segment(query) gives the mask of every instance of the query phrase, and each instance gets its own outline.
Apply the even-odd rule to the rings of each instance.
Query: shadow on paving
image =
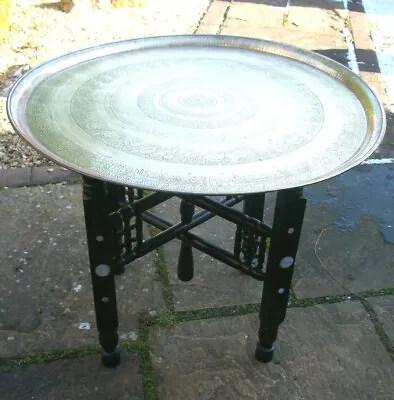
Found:
[[[394,114],[386,109],[386,116],[387,124],[386,133],[382,143],[376,151],[377,156],[376,158],[394,158]]]
[[[371,291],[377,289],[394,287],[394,271],[391,266],[394,255],[394,209],[391,204],[394,194],[394,164],[385,165],[366,165],[357,167],[335,178],[306,188],[305,192],[308,199],[307,210],[297,260],[294,283],[295,293],[300,298],[340,295],[347,292],[331,277],[330,272],[341,283],[353,291]],[[262,284],[243,274],[226,266],[195,250],[195,277],[189,282],[184,283],[179,281],[176,274],[180,243],[174,241],[164,246],[164,251],[170,284],[174,294],[176,311],[255,303],[260,302]],[[211,221],[195,229],[195,233],[214,243],[232,251],[235,229],[233,224],[216,217]],[[173,200],[157,208],[156,212],[162,217],[171,221],[179,221],[179,201]],[[273,194],[267,194],[266,213],[272,217],[275,200]],[[319,263],[320,258],[329,272]]]
[[[355,292],[394,287],[394,270],[391,263],[394,258],[394,210],[393,206],[394,190],[394,164],[384,165],[365,165],[357,167],[328,181],[307,187],[305,193],[308,200],[307,209],[295,270],[294,289],[298,298],[306,298],[341,294],[346,292],[340,284]],[[332,276],[341,283],[335,282]]]
[[[375,51],[363,49],[356,49],[356,53],[359,71],[362,72],[367,72],[380,73],[380,70],[378,61],[377,56]],[[315,49],[314,52],[327,57],[333,60],[338,62],[348,68],[348,54],[349,54],[347,49]]]
[[[79,400],[127,400],[144,400],[144,395],[138,357],[134,354],[122,353],[122,363],[115,369],[106,368],[102,366],[98,355],[92,355],[70,360],[60,360],[53,362],[33,365],[23,368],[13,368],[6,371],[0,372],[0,386],[1,400]]]
[[[288,0],[235,0],[234,3],[247,3],[260,5],[264,5],[280,7],[286,7]]]
[[[385,107],[386,118],[387,124],[385,136],[379,148],[375,152],[375,156],[372,158],[390,158],[394,156],[394,114]],[[377,56],[375,51],[363,49],[359,49],[355,48],[359,71],[369,73],[376,74],[376,76],[381,73]],[[348,67],[348,50],[344,49],[315,49],[314,52],[327,57],[347,67]],[[378,97],[382,94],[375,91]],[[370,83],[369,86],[373,86]]]
[[[340,9],[344,9],[343,1],[339,0],[291,0],[290,3],[291,7],[310,7],[315,8],[326,9],[330,10],[335,8]],[[347,8],[351,11],[363,13],[365,12],[364,8],[362,4],[362,0],[347,0]]]
[[[248,3],[252,4],[273,6],[280,7],[286,7],[289,2],[291,7],[296,7],[315,8],[331,10],[336,8],[343,9],[343,5],[342,1],[338,0],[235,0],[234,3]],[[364,13],[364,8],[362,4],[362,0],[352,0],[348,2],[348,9],[352,11]]]

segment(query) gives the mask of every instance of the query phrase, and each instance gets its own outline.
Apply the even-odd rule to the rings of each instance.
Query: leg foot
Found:
[[[87,238],[90,262],[90,268],[92,284],[94,304],[96,313],[96,320],[100,343],[103,349],[102,356],[102,361],[104,365],[111,367],[116,366],[120,361],[120,354],[118,346],[118,335],[117,331],[118,325],[116,294],[113,266],[114,262],[113,260],[114,238],[109,218],[107,187],[106,183],[89,178],[84,177],[83,198]]]
[[[258,341],[255,353],[255,359],[260,362],[265,363],[272,361],[274,353],[274,345],[270,348],[266,348],[261,345]]]
[[[101,358],[102,362],[105,367],[113,368],[120,364],[120,350],[119,345],[117,345],[114,351],[109,353],[110,352],[106,352],[103,348],[101,355]]]

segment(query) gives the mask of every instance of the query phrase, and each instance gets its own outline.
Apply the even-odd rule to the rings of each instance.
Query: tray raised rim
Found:
[[[265,40],[234,36],[196,35],[175,35],[126,40],[98,45],[74,52],[55,58],[37,66],[29,71],[15,83],[8,94],[6,108],[9,120],[15,131],[36,150],[56,163],[80,174],[101,180],[124,185],[134,186],[144,189],[174,192],[174,191],[195,194],[217,195],[274,191],[313,184],[333,177],[358,165],[372,154],[383,139],[386,127],[386,119],[383,106],[373,90],[356,74],[341,64],[322,55],[293,46]],[[351,159],[322,176],[291,183],[269,184],[264,187],[243,191],[241,181],[237,187],[227,188],[217,188],[208,191],[200,190],[194,190],[192,186],[186,190],[173,190],[170,186],[154,187],[134,184],[130,181],[121,180],[114,177],[102,175],[74,164],[54,154],[39,142],[30,131],[23,118],[26,104],[29,96],[37,86],[55,73],[82,62],[109,55],[124,52],[167,47],[180,47],[178,46],[221,47],[227,47],[271,53],[303,63],[326,73],[351,90],[361,103],[367,118],[368,130],[365,137],[370,139]]]

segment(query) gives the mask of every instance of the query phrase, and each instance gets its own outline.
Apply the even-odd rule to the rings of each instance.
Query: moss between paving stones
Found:
[[[121,344],[121,349],[132,352],[137,353],[140,365],[140,370],[142,378],[144,394],[144,400],[153,400],[158,399],[157,388],[156,376],[155,376],[150,357],[148,341],[149,337],[149,319],[142,317],[139,320],[139,340],[136,342],[126,342]]]
[[[379,320],[375,312],[375,311],[371,305],[366,299],[362,298],[359,299],[367,312],[374,326],[375,330],[381,341],[386,350],[390,356],[393,362],[394,360],[394,349],[388,336],[384,329],[383,324]]]
[[[136,342],[121,342],[121,350],[131,352],[138,354],[144,390],[144,398],[147,400],[153,400],[158,398],[156,377],[150,360],[148,340],[150,327],[156,325],[171,326],[177,323],[196,320],[236,316],[254,313],[258,312],[260,304],[249,304],[237,306],[175,312],[171,310],[154,317],[146,315],[139,317],[139,340]],[[293,298],[288,308],[306,307],[321,304],[326,304],[339,303],[351,300],[360,300],[369,315],[377,333],[390,356],[394,361],[394,349],[384,329],[382,324],[378,319],[372,307],[365,298],[370,297],[379,297],[394,294],[394,288],[386,288],[357,293],[351,296],[329,296],[305,299],[299,299]],[[100,355],[100,349],[96,347],[76,350],[54,351],[37,353],[23,358],[0,358],[0,369],[15,367],[20,367],[29,365],[54,361],[61,359],[71,359],[94,354]]]
[[[71,178],[63,182],[63,183],[68,185],[75,184],[82,184],[83,182],[83,181],[82,177],[77,177],[79,178]]]
[[[156,324],[170,326],[176,323],[197,320],[216,318],[236,316],[254,313],[258,312],[261,304],[246,304],[248,305],[233,306],[229,307],[213,308],[204,309],[188,311],[170,312],[159,315],[152,324]]]
[[[46,363],[54,361],[61,359],[73,359],[81,357],[88,355],[96,354],[100,354],[100,347],[88,348],[80,349],[56,350],[41,352],[29,355],[25,357],[20,357],[0,358],[0,368],[24,367],[33,364],[39,364]]]
[[[167,310],[174,311],[174,299],[169,280],[167,268],[165,262],[164,249],[161,247],[156,250],[155,259],[156,264],[158,268],[159,275],[162,283],[162,293],[163,297]]]
[[[376,297],[383,296],[394,295],[394,288],[385,288],[381,289],[373,289],[370,291],[359,292],[358,294],[359,296],[367,298],[368,297]]]
[[[144,391],[144,399],[153,400],[158,398],[156,379],[150,358],[148,341],[150,327],[156,325],[171,326],[177,323],[196,320],[237,316],[259,312],[260,304],[250,304],[228,307],[212,308],[188,311],[174,312],[174,298],[169,281],[163,248],[158,248],[156,252],[155,260],[162,283],[163,296],[167,311],[156,316],[143,315],[139,316],[139,339],[135,342],[121,342],[121,350],[137,353],[139,359]],[[394,294],[394,288],[383,288],[346,295],[330,296],[302,299],[297,298],[292,288],[290,292],[289,308],[306,307],[321,304],[339,303],[351,300],[360,300],[371,319],[377,333],[390,356],[394,361],[394,350],[382,324],[378,319],[372,307],[367,300],[368,297],[380,297]],[[34,364],[54,361],[60,359],[76,358],[93,354],[100,354],[100,348],[87,348],[77,350],[53,351],[37,353],[23,358],[0,358],[0,369],[24,366]],[[155,235],[159,233],[155,227],[149,227],[150,234]]]
[[[202,14],[196,25],[195,30],[194,28],[193,34],[197,34],[197,32],[199,28],[202,23],[203,20],[208,12],[209,8],[210,8],[213,1],[214,0],[210,0],[208,5],[204,13],[202,13]]]
[[[230,10],[231,5],[229,5],[226,9],[224,13],[222,22],[219,27],[217,34],[220,34],[225,23],[227,19],[228,14]]]
[[[175,306],[174,305],[174,299],[172,291],[170,284],[169,279],[165,258],[163,247],[159,247],[159,248],[155,250],[155,261],[162,284],[162,293],[163,297],[167,310],[174,311]],[[152,236],[156,235],[161,232],[153,226],[149,226],[149,231]],[[154,209],[149,211],[154,212]]]

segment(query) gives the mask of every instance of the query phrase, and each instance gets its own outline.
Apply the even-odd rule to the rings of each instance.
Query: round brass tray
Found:
[[[34,68],[15,84],[8,97],[7,111],[14,129],[36,149],[57,163],[85,175],[120,184],[162,191],[202,194],[227,194],[263,192],[307,185],[332,177],[359,164],[375,150],[384,135],[385,117],[381,104],[369,86],[347,68],[325,57],[290,46],[255,39],[225,36],[171,36],[124,41],[99,46],[68,54]]]

